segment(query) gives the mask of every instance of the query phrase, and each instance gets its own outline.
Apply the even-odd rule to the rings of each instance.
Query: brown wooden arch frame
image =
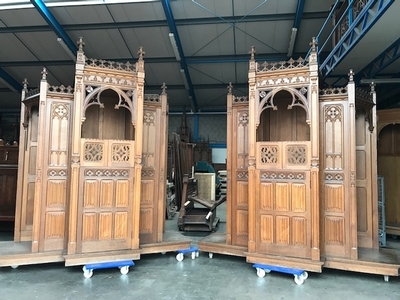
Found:
[[[256,123],[256,129],[260,123],[260,117],[263,111],[266,109],[272,108],[274,110],[278,109],[274,102],[274,98],[277,93],[281,91],[285,91],[289,92],[292,96],[292,102],[287,109],[291,109],[295,106],[298,106],[304,109],[306,113],[306,121],[309,125],[310,122],[309,105],[308,99],[303,95],[308,92],[307,88],[304,86],[299,88],[287,87],[283,87],[273,88],[269,91],[265,89],[261,90],[258,90],[258,99],[263,98],[258,105]],[[266,94],[262,97],[261,93],[265,93]],[[268,91],[268,93],[264,92]]]
[[[92,86],[87,86],[86,88],[89,92],[85,98],[83,102],[82,124],[86,120],[86,116],[85,116],[87,108],[93,105],[98,105],[102,108],[104,108],[104,104],[100,102],[101,93],[107,90],[112,90],[117,93],[119,100],[117,104],[113,107],[116,109],[122,108],[120,107],[125,108],[129,110],[131,115],[131,122],[134,127],[136,123],[134,111],[135,107],[134,106],[134,99],[136,99],[136,90],[132,89],[127,91],[126,92],[122,90],[112,86],[101,86],[96,88],[92,90]]]

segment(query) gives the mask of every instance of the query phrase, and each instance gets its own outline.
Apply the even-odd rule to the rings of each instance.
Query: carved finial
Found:
[[[85,44],[83,40],[83,37],[79,37],[78,42],[77,40],[78,50],[79,52],[83,52],[83,47],[84,49]]]
[[[43,68],[42,73],[41,71],[42,76],[42,80],[46,80],[47,72],[46,68]]]
[[[316,51],[316,47],[318,44],[317,39],[314,37],[312,37],[312,39],[310,43],[309,44],[311,47],[311,51],[314,52]]]
[[[375,88],[376,84],[373,82],[371,82],[370,85],[370,89],[371,91],[370,92],[371,94],[375,92]]]
[[[166,91],[167,87],[164,81],[162,87],[161,85],[162,93],[162,94],[166,94]]]
[[[145,53],[142,46],[140,46],[138,53],[137,53],[139,57],[139,60],[143,60]]]
[[[22,81],[23,86],[23,90],[27,90],[28,84],[29,84],[26,77],[25,79],[24,77],[23,83]]]
[[[256,51],[255,50],[255,46],[251,46],[251,51],[249,52],[251,55],[251,60],[254,60],[255,58]]]
[[[231,94],[232,94],[233,86],[231,82],[229,82],[229,84],[227,88],[228,88],[228,93]]]
[[[353,69],[350,69],[348,74],[349,78],[349,81],[352,82],[353,82],[354,78],[354,73]]]

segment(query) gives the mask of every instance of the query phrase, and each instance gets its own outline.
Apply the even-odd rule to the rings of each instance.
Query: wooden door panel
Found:
[[[236,224],[234,239],[234,244],[237,245],[242,246],[246,246],[248,242],[248,211],[246,210],[237,210],[236,215],[236,222],[233,224]]]
[[[256,170],[259,182],[258,193],[256,194],[257,212],[259,223],[256,227],[257,237],[257,244],[256,249],[257,253],[261,253],[279,255],[284,255],[302,258],[311,258],[311,252],[310,236],[311,228],[310,186],[309,153],[309,142],[277,142],[267,143],[263,142],[258,145],[261,163],[257,165],[263,168],[260,170]],[[271,154],[263,161],[262,153],[274,153],[276,160]],[[273,149],[270,144],[274,147],[274,151],[265,151],[262,149]]]
[[[132,218],[131,214],[132,206],[131,202],[134,188],[132,184],[133,180],[133,173],[132,162],[133,158],[132,151],[134,145],[133,141],[111,141],[85,140],[84,144],[84,148],[81,171],[81,177],[83,181],[80,188],[80,197],[82,201],[78,210],[78,231],[78,252],[84,253],[128,249],[132,246],[130,236],[132,229]],[[102,151],[98,154],[96,151]]]

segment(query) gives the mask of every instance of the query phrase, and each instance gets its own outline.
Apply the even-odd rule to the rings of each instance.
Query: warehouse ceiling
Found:
[[[19,1],[0,1],[0,110],[19,110],[21,83],[26,77],[30,88],[38,87],[43,67],[47,68],[49,85],[74,85],[76,42],[82,36],[85,44],[84,50],[87,57],[121,62],[136,62],[139,46],[145,50],[145,94],[160,93],[163,82],[167,85],[168,100],[170,111],[218,112],[226,110],[227,85],[232,81],[235,95],[247,95],[249,51],[253,45],[256,50],[256,61],[279,61],[307,56],[311,38],[317,36],[320,47],[320,63],[328,62],[328,67],[322,69],[322,85],[346,85],[348,69],[352,68],[359,76],[357,80],[373,78],[396,80],[399,76],[398,47],[399,4],[392,0],[362,0],[352,2],[362,7],[374,2],[377,8],[371,7],[371,15],[355,29],[350,41],[335,54],[333,50],[335,34],[329,35],[333,28],[333,12],[345,7],[348,2],[330,0],[204,0],[122,1],[104,0],[70,1],[21,0]],[[387,103],[395,107],[400,86],[397,82],[376,86]],[[382,14],[378,20],[372,20],[377,14]],[[359,34],[359,41],[353,41]]]

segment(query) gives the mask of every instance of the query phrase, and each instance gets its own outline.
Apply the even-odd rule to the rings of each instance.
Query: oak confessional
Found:
[[[138,61],[133,65],[88,58],[83,51],[84,43],[80,38],[77,56],[74,87],[52,86],[47,83],[46,72],[44,68],[39,89],[28,91],[26,80],[22,94],[19,166],[14,241],[6,245],[7,249],[0,249],[0,265],[12,265],[64,261],[68,265],[123,259],[139,259],[141,253],[162,252],[188,247],[190,241],[169,241],[164,233],[166,177],[167,127],[167,97],[164,83],[161,95],[144,95],[144,52],[140,48]]]
[[[313,41],[309,58],[279,62],[256,63],[253,48],[249,65],[249,98],[232,96],[232,86],[229,86],[227,108],[228,119],[227,150],[227,226],[226,235],[215,235],[199,241],[200,250],[246,257],[247,262],[276,265],[321,272],[323,267],[397,276],[400,264],[395,253],[390,250],[379,249],[378,220],[376,146],[376,97],[374,89],[370,92],[355,88],[354,75],[350,70],[348,86],[341,88],[319,89],[319,78],[316,45]]]

